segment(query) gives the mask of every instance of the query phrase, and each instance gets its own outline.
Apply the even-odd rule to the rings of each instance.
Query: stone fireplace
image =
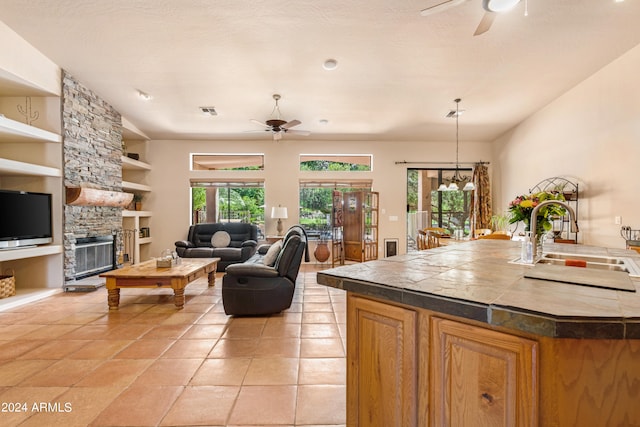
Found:
[[[63,90],[62,100],[63,104],[62,121],[64,169],[64,187],[81,187],[86,186],[111,191],[122,191],[122,124],[120,114],[96,94],[77,81],[68,73],[64,71],[62,84]],[[82,242],[100,236],[120,236],[122,231],[122,209],[118,207],[100,206],[75,206],[64,204],[64,272],[66,281],[75,280],[82,271],[77,271],[77,258],[78,240]]]

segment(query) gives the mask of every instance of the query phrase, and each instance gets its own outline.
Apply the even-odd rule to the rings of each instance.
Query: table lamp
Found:
[[[287,219],[288,215],[287,208],[279,206],[277,207],[272,207],[271,216],[272,219],[277,219],[277,235],[282,237],[283,231],[283,226],[282,219]]]

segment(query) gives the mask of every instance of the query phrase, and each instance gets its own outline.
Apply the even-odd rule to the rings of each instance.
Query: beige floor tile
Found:
[[[91,342],[87,340],[65,340],[61,341],[57,340],[46,342],[46,343],[18,357],[18,359],[60,359],[72,353],[77,351]]]
[[[308,358],[319,357],[323,358],[344,357],[345,355],[342,341],[338,338],[307,338],[301,339],[300,346],[301,347],[300,354],[300,358]]]
[[[108,359],[112,357],[134,342],[133,340],[96,340],[94,341],[90,341],[84,346],[70,355],[66,358],[73,359]]]
[[[223,313],[217,312],[212,312],[210,311],[202,316],[197,322],[197,324],[226,324],[230,321],[230,317],[222,312]]]
[[[240,322],[233,320],[227,327],[223,335],[223,339],[254,339],[260,337],[265,326],[266,322],[254,323],[250,323]]]
[[[204,359],[159,359],[155,361],[135,380],[134,385],[155,386],[178,386],[188,384],[202,363]]]
[[[23,335],[19,338],[24,339],[32,340],[43,339],[50,340],[67,334],[72,331],[78,329],[81,325],[73,324],[63,324],[57,325],[48,325],[44,326],[26,334]]]
[[[0,400],[2,403],[2,412],[0,412],[0,424],[4,426],[17,426],[34,415],[34,404],[37,409],[40,402],[55,402],[59,396],[69,389],[66,387],[11,387],[0,394]]]
[[[308,302],[310,303],[305,302],[303,305],[303,310],[305,313],[310,312],[331,312],[333,311],[331,305],[327,303],[322,303]]]
[[[213,358],[249,357],[253,356],[258,348],[259,340],[255,339],[220,339],[216,344],[211,352],[210,352],[208,357]]]
[[[182,425],[221,426],[225,425],[239,392],[240,387],[222,386],[198,386],[196,387],[186,387],[184,391],[174,404],[162,421],[160,425],[173,426]]]
[[[24,380],[20,385],[23,386],[49,387],[58,387],[71,386],[77,383],[85,377],[92,371],[97,368],[98,364],[93,360],[79,360],[61,359],[51,364],[44,369]]]
[[[251,361],[251,358],[224,358],[222,359],[206,359],[201,365],[190,381],[190,385],[196,386],[211,385],[238,386],[242,384]]]
[[[244,379],[243,385],[295,385],[298,381],[298,370],[299,358],[281,358],[283,357],[273,358],[252,358],[249,368]]]
[[[66,410],[61,412],[44,412],[36,413],[20,426],[23,427],[86,427],[109,405],[123,389],[116,387],[110,387],[88,388],[70,388],[64,393],[51,400],[41,402],[57,402]],[[71,411],[65,412],[69,407],[70,404]]]
[[[194,340],[196,339],[181,339],[176,341],[166,352],[162,354],[161,358],[189,358],[202,359],[208,356],[217,342],[215,339],[208,340],[202,339]]]
[[[296,358],[300,356],[300,339],[296,338],[261,338],[254,354],[259,357],[275,357]]]
[[[169,339],[178,339],[193,326],[189,325],[179,324],[177,325],[159,325],[148,331],[143,337],[145,339],[160,339],[164,338]]]
[[[315,324],[322,323],[336,323],[336,319],[333,312],[305,312],[302,316],[302,323],[311,323]]]
[[[295,417],[295,406],[296,386],[244,386],[241,389],[228,421],[229,424],[249,425],[256,424],[293,424]]]
[[[125,324],[120,324],[112,326],[109,331],[107,335],[107,339],[116,339],[120,340],[133,339],[139,339],[149,332],[155,326],[151,324],[131,324],[127,323]]]
[[[312,323],[302,323],[301,338],[336,338],[340,337],[340,334],[338,328],[335,323],[318,324]]]
[[[105,408],[95,420],[90,424],[96,426],[147,426],[158,425],[166,414],[168,410],[183,391],[183,387],[175,386],[156,387],[152,386],[138,386],[128,388],[115,398],[111,404]]]
[[[346,385],[346,362],[345,358],[302,358],[300,362],[298,383],[306,385]]]
[[[12,360],[48,342],[44,340],[26,340],[18,339],[16,340],[4,340],[0,342],[0,360]]]
[[[134,380],[152,364],[154,360],[148,359],[137,359],[133,360],[125,359],[114,359],[108,360],[101,364],[94,370],[87,375],[80,381],[75,384],[76,387],[98,387],[117,386],[126,387],[131,384]]]
[[[197,324],[199,325],[194,325],[180,338],[185,339],[216,339],[220,338],[224,333],[227,325],[215,324]]]
[[[261,336],[264,338],[296,338],[300,337],[301,325],[297,323],[275,322],[268,322],[265,326]]]
[[[77,328],[59,337],[60,339],[83,340],[90,340],[105,339],[110,338],[109,335],[110,331],[118,327],[117,325],[103,324],[89,324],[81,328]]]
[[[113,357],[120,359],[154,359],[160,357],[168,348],[172,346],[175,341],[168,339],[141,339],[134,342]]]
[[[106,289],[101,288],[91,293],[61,293],[37,303],[0,313],[0,399],[28,395],[46,402],[71,403],[72,412],[31,413],[12,418],[8,425],[35,426],[201,425],[235,427],[294,427],[344,427],[345,407],[332,393],[340,390],[307,388],[312,386],[343,387],[346,381],[344,351],[346,312],[345,293],[315,284],[316,267],[302,268],[292,307],[279,314],[260,317],[232,317],[224,314],[220,286],[208,288],[205,280],[196,281],[187,288],[187,304],[183,310],[176,310],[170,289],[127,289],[119,310],[108,310]],[[328,403],[333,414],[323,413]],[[0,426],[8,419],[0,415]]]
[[[14,325],[4,325],[0,326],[0,335],[3,340],[11,340],[16,339],[33,332],[46,326],[44,324],[40,325],[30,324],[16,324]]]
[[[346,421],[346,413],[335,408],[346,408],[346,387],[337,385],[300,385],[298,389],[296,412],[296,417],[295,421],[296,425],[304,425],[315,424],[319,425],[326,424],[330,425],[339,424],[344,424]]]

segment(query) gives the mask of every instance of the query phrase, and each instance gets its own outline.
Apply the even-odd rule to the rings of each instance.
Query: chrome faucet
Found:
[[[537,230],[537,213],[541,207],[551,204],[555,204],[563,207],[569,212],[569,216],[572,223],[571,231],[577,233],[579,230],[577,222],[577,218],[574,209],[567,203],[563,201],[555,200],[546,200],[535,206],[531,214],[530,223],[531,238],[532,248],[533,262],[535,262],[537,255],[537,247],[535,239],[536,234]]]

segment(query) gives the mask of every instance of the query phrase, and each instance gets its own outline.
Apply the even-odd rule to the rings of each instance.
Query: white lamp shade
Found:
[[[455,182],[451,182],[448,187],[447,190],[450,191],[456,191],[460,188],[458,186]]]
[[[483,5],[484,9],[491,12],[504,12],[509,10],[516,6],[521,0],[484,0]]]
[[[448,190],[448,186],[447,188],[446,184],[442,183],[443,184],[439,184],[441,185],[439,186],[437,191],[446,191]]]
[[[288,214],[287,209],[288,208],[279,206],[280,207],[272,207],[271,216],[272,219],[288,219]]]
[[[475,186],[473,182],[470,181],[466,183],[463,189],[463,191],[470,191],[475,190]]]

